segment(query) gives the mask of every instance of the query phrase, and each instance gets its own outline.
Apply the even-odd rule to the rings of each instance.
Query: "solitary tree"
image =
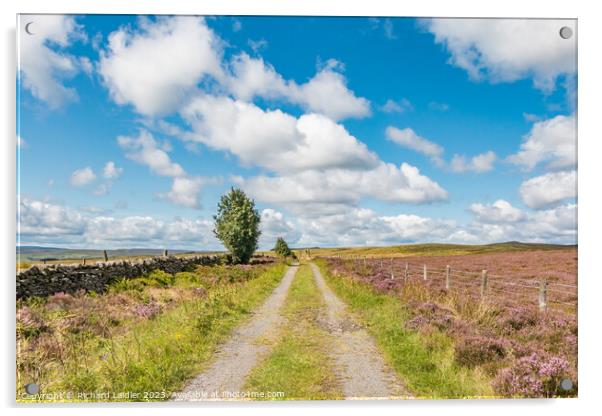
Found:
[[[261,233],[259,229],[260,220],[260,216],[258,212],[255,208],[255,203],[240,189],[232,188],[228,193],[222,196],[218,205],[218,213],[214,216],[215,224],[214,233],[217,238],[221,240],[224,245],[230,252],[234,263],[248,263],[257,247],[259,237]]]
[[[273,250],[277,255],[283,258],[287,258],[293,254],[285,240],[282,237],[278,237],[275,246]]]

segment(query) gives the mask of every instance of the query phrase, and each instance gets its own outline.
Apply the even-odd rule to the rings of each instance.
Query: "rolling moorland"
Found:
[[[334,256],[332,255],[379,257],[387,256],[428,255],[449,255],[472,254],[495,252],[529,251],[534,250],[558,250],[576,247],[561,245],[511,242],[483,245],[432,244],[417,244],[381,247],[321,248],[317,247],[307,248],[292,248],[296,252],[303,252],[308,249],[316,255],[321,256]],[[81,262],[83,258],[100,261],[104,259],[103,250],[87,249],[74,249],[54,247],[32,246],[17,246],[17,262],[28,265],[42,263],[44,258],[48,264],[58,263]],[[132,248],[124,249],[107,250],[108,257],[113,259],[149,257],[163,255],[164,249]],[[173,255],[208,254],[216,254],[221,252],[211,251],[171,250],[168,252]],[[271,255],[272,251],[259,251],[260,254]]]
[[[28,265],[46,262],[47,264],[62,263],[80,262],[84,259],[92,261],[104,261],[104,254],[103,250],[91,249],[74,249],[54,247],[32,246],[17,246],[16,252],[18,264]],[[109,258],[116,259],[137,258],[159,256],[164,253],[164,249],[133,248],[131,249],[124,249],[106,250]],[[170,250],[170,254],[175,255],[204,254],[209,254],[213,252],[209,251]]]
[[[239,375],[237,390],[257,392],[278,392],[282,395],[249,397],[259,399],[335,399],[360,397],[439,398],[480,397],[552,397],[577,395],[577,322],[576,318],[577,247],[512,243],[479,246],[441,245],[437,244],[368,248],[295,250],[301,266],[290,266],[281,261],[260,264],[203,266],[173,275],[158,270],[140,278],[114,281],[105,293],[58,293],[46,298],[31,298],[17,301],[17,398],[24,401],[136,401],[169,400],[197,385],[211,386],[211,365],[217,362],[226,369],[233,359],[228,354],[228,344],[235,352],[247,345],[263,345]],[[259,308],[281,288],[280,306],[271,308],[275,316],[263,315]],[[23,395],[25,384],[36,382],[44,395]],[[548,283],[544,309],[538,301],[542,277]],[[351,358],[343,353],[351,345],[363,353]],[[365,357],[372,357],[370,366],[352,371]],[[369,374],[371,390],[358,380],[358,376]],[[282,288],[284,272],[293,269],[286,288]],[[483,293],[482,269],[490,273]],[[104,397],[90,392],[113,392]],[[445,267],[450,266],[448,287]]]

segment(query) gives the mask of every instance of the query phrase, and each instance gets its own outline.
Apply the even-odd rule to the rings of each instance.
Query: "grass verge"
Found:
[[[94,337],[84,331],[67,347],[74,349],[68,360],[57,364],[54,368],[50,369],[40,385],[43,396],[18,396],[17,401],[26,402],[37,401],[156,401],[168,399],[173,391],[181,389],[187,380],[199,373],[214,351],[217,344],[225,339],[234,327],[242,323],[252,310],[264,301],[282,279],[286,266],[281,264],[271,267],[253,280],[213,286],[207,290],[207,296],[201,299],[190,299],[152,318],[135,323],[123,334]]]
[[[463,398],[492,397],[493,393],[488,377],[478,369],[469,369],[456,364],[454,358],[454,344],[451,338],[440,332],[424,334],[406,329],[405,323],[409,316],[402,300],[393,296],[375,293],[368,285],[343,277],[333,277],[324,262],[315,262],[320,268],[329,286],[348,304],[375,338],[387,362],[399,375],[412,394],[419,398]]]
[[[328,346],[327,334],[315,323],[323,303],[322,297],[316,286],[310,268],[303,264],[298,272],[289,292],[283,311],[289,322],[283,330],[279,341],[270,355],[252,371],[245,389],[256,392],[283,392],[285,397],[272,397],[263,400],[324,400],[341,399],[343,395],[336,381],[330,358],[327,354]]]

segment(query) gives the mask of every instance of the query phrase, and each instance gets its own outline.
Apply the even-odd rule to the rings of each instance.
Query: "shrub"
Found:
[[[509,346],[508,351],[513,357],[517,358],[521,358],[530,355],[534,351],[535,347],[528,343],[524,342],[524,340],[517,340],[513,339],[509,341]]]
[[[202,280],[198,273],[191,272],[180,272],[175,275],[175,284],[185,283],[197,283],[195,284],[201,283]]]
[[[273,250],[276,254],[277,255],[282,258],[286,258],[292,255],[293,254],[285,240],[281,237],[278,237]]]
[[[450,310],[441,307],[435,303],[431,302],[425,302],[418,305],[417,308],[418,312],[425,316],[429,323],[441,330],[447,329],[451,327],[454,322],[453,314]]]
[[[397,282],[392,279],[383,279],[385,280],[380,280],[375,283],[374,286],[376,290],[380,293],[386,293],[392,290],[396,287],[397,287]]]
[[[137,316],[143,318],[153,318],[161,312],[161,307],[158,303],[154,302],[149,303],[136,305],[133,310],[133,313]]]
[[[504,314],[499,317],[498,322],[502,329],[509,331],[517,331],[529,326],[537,325],[539,318],[536,311],[524,307],[516,306],[508,309]]]
[[[203,299],[207,297],[207,290],[203,287],[197,287],[193,289],[193,293],[195,296],[200,298]]]
[[[429,319],[422,315],[418,315],[413,318],[409,320],[405,323],[406,328],[412,330],[416,330],[421,328],[429,323]]]
[[[502,340],[481,336],[473,336],[462,339],[456,346],[455,351],[455,360],[461,365],[468,367],[473,367],[492,362],[493,361],[502,358],[506,355],[506,343]]]
[[[177,278],[173,275],[160,270],[154,270],[146,276],[132,279],[122,278],[112,283],[110,289],[111,291],[116,293],[129,291],[142,292],[148,287],[166,287],[174,285]]]
[[[62,361],[65,355],[65,346],[59,342],[55,336],[51,333],[43,333],[28,345],[28,352],[35,352],[36,356],[39,361],[46,360],[51,360]]]
[[[260,219],[259,212],[255,209],[255,205],[253,200],[247,197],[243,190],[232,188],[228,194],[222,196],[218,205],[218,212],[214,217],[215,223],[214,234],[224,245],[231,252],[233,263],[248,263],[257,248],[259,237],[261,233],[259,229]]]
[[[141,279],[130,279],[122,278],[112,283],[110,287],[110,291],[116,293],[132,291],[137,292],[141,292],[145,289],[146,285]]]
[[[537,397],[550,397],[565,396],[569,395],[572,391],[565,391],[560,388],[561,381],[566,378],[572,379],[571,375],[569,371],[570,366],[567,360],[561,357],[555,356],[546,356],[542,353],[532,353],[531,355],[521,358],[515,362],[513,366],[501,370],[493,383],[495,390],[499,393],[506,396]]]
[[[166,272],[162,270],[154,270],[148,275],[146,279],[143,278],[143,281],[148,282],[148,286],[160,287],[164,287],[171,286],[175,283],[176,277],[173,275]]]
[[[68,309],[69,307],[73,306],[76,300],[72,295],[64,292],[58,292],[48,297],[46,306],[50,310]]]
[[[16,328],[18,337],[31,338],[37,336],[48,329],[48,328],[40,316],[32,309],[26,306],[19,309],[16,314]]]

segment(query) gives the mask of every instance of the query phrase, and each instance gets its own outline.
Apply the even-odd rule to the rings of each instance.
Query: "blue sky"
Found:
[[[21,15],[19,30],[18,127],[19,222],[21,243],[91,248],[156,247],[209,249],[221,247],[212,235],[212,218],[220,195],[236,185],[253,197],[262,216],[262,248],[270,247],[280,234],[295,246],[383,245],[434,241],[478,244],[511,240],[576,243],[576,36],[563,40],[558,33],[561,26],[577,27],[573,20],[488,20],[384,18],[263,17],[43,16]]]

